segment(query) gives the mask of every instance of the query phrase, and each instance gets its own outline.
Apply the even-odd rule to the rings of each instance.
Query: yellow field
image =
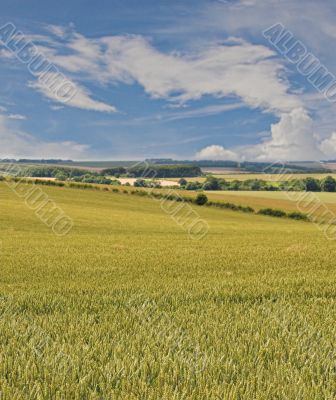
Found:
[[[55,399],[87,400],[118,399],[174,400],[187,399],[264,400],[275,399],[334,400],[336,391],[335,366],[335,284],[336,280],[335,243],[327,240],[313,224],[203,207],[192,206],[209,225],[209,232],[201,241],[193,241],[177,222],[164,211],[161,202],[132,195],[90,190],[39,186],[74,222],[74,227],[65,237],[56,236],[19,197],[9,189],[5,183],[0,182],[0,270],[0,400]]]
[[[238,205],[245,205],[253,207],[257,210],[268,207],[282,209],[286,211],[299,211],[306,212],[305,208],[309,206],[310,202],[320,203],[321,207],[315,212],[322,214],[325,209],[323,205],[335,214],[336,219],[336,193],[316,193],[308,194],[304,192],[289,192],[287,195],[286,192],[252,191],[207,191],[206,193],[209,199],[217,201],[231,202]],[[296,200],[301,198],[304,200]]]
[[[238,174],[211,174],[217,178],[226,179],[224,180],[231,181],[236,180],[243,181],[251,179],[259,179],[267,181],[279,181],[279,175],[275,174],[274,175],[266,174],[257,174],[242,173]],[[336,174],[286,174],[280,175],[282,181],[288,180],[299,179],[304,179],[310,177],[317,179],[322,179],[328,176],[333,176],[336,180]],[[194,177],[192,178],[184,178],[188,181],[195,181],[204,182],[206,179],[206,177]],[[172,178],[168,180],[177,180]]]

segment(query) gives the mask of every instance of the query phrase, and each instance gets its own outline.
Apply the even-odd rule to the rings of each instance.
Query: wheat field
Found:
[[[333,400],[336,394],[335,344],[336,340],[335,321],[336,244],[324,237],[313,224],[195,206],[199,215],[209,223],[209,232],[201,241],[193,241],[184,230],[151,199],[124,194],[66,188],[46,187],[42,190],[74,220],[74,227],[66,236],[58,237],[5,184],[0,182],[0,266],[0,400],[43,399],[150,399],[184,399],[267,400],[272,399]]]

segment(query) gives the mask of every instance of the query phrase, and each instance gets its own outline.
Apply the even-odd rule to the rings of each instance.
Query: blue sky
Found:
[[[73,94],[66,102],[30,72],[27,64],[21,62],[5,41],[6,31],[0,31],[0,93],[0,157],[68,158],[93,160],[138,159],[149,157],[168,157],[180,159],[291,160],[329,159],[336,158],[335,104],[327,100],[263,35],[264,30],[280,22],[332,73],[336,73],[336,29],[334,25],[336,6],[334,2],[256,0],[220,1],[101,0],[96,2],[73,0],[50,2],[38,0],[1,0],[0,25],[13,24],[16,36],[20,30],[25,41],[49,62],[72,88]]]

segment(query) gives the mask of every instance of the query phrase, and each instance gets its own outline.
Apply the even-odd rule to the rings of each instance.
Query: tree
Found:
[[[198,188],[197,184],[194,182],[188,182],[185,188],[187,190],[197,190]]]
[[[181,185],[179,186],[183,187],[186,186],[188,182],[187,181],[186,179],[182,178],[177,182]]]
[[[207,178],[206,181],[203,186],[203,190],[215,190],[213,191],[219,190],[221,189],[220,184],[218,179],[212,176],[211,176]]]
[[[313,192],[317,192],[321,191],[321,188],[320,181],[316,179],[309,177],[304,180],[305,190],[306,191]]]
[[[241,188],[243,184],[241,181],[235,180],[231,182],[230,181],[230,185],[228,189],[231,190],[235,190],[233,191],[238,190],[236,191],[241,190]]]
[[[61,171],[59,172],[55,175],[55,179],[61,181],[66,181],[68,177],[64,172]]]
[[[336,190],[336,180],[331,176],[329,176],[322,180],[321,187],[322,191],[327,192],[335,192]]]
[[[146,184],[145,180],[141,179],[139,179],[134,182],[134,187],[146,187]]]
[[[201,206],[207,203],[208,201],[208,200],[207,196],[203,193],[199,193],[196,197],[195,202],[196,204]]]

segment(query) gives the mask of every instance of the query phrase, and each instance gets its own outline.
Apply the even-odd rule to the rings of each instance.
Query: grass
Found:
[[[56,237],[5,184],[0,182],[0,238],[2,242],[0,292],[0,399],[9,399],[241,399],[335,399],[335,280],[334,243],[329,241],[311,224],[197,206],[197,212],[209,223],[210,231],[202,241],[193,241],[160,207],[160,203],[147,198],[116,193],[52,187],[42,188],[76,223],[67,237]]]

